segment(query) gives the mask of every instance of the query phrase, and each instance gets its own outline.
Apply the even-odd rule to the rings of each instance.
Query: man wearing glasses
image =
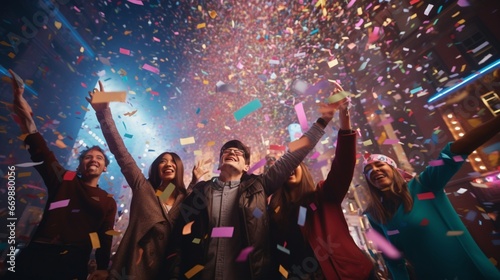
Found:
[[[250,159],[250,149],[239,140],[232,140],[224,144],[220,150],[219,161],[220,176],[207,181],[201,181],[194,186],[192,191],[181,206],[181,216],[174,230],[175,240],[171,243],[175,248],[180,265],[176,267],[173,278],[204,279],[266,279],[269,260],[268,219],[266,207],[267,197],[275,192],[288,178],[292,172],[313,148],[324,133],[324,129],[333,116],[333,112],[326,112],[294,145],[290,144],[290,149],[263,174],[259,175],[248,174]]]

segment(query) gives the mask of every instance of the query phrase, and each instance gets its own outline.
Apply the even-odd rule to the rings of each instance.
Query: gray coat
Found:
[[[162,276],[165,277],[166,249],[172,227],[179,214],[179,206],[185,195],[178,195],[171,210],[167,213],[151,184],[142,173],[136,162],[127,150],[122,139],[119,134],[108,108],[96,114],[108,146],[115,157],[123,175],[130,187],[133,195],[130,206],[130,218],[128,227],[112,260],[112,264],[109,273],[109,279],[128,279],[132,280],[145,279],[156,279]],[[139,259],[139,249],[143,250],[141,259]]]

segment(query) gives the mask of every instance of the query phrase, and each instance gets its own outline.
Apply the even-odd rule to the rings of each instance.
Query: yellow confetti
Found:
[[[121,234],[121,232],[113,230],[109,230],[105,232],[106,235],[117,236]]]
[[[280,265],[279,268],[279,272],[283,275],[285,279],[288,278],[288,272],[284,267]]]
[[[201,29],[206,27],[206,23],[201,23],[197,25],[197,29]]]
[[[91,232],[93,233],[89,233],[89,234],[91,241],[92,247],[93,249],[97,249],[101,247],[100,244],[99,238],[97,233],[95,232]]]
[[[212,10],[209,11],[209,16],[213,19],[217,17],[217,12]]]
[[[81,109],[87,112],[90,111],[86,106],[85,108],[82,104],[81,107]]]
[[[14,53],[10,52],[8,55],[9,58],[14,59],[16,55]]]
[[[31,172],[22,172],[18,173],[18,178],[27,177],[31,176]]]
[[[186,278],[190,279],[192,277],[198,273],[205,268],[203,267],[205,266],[199,265],[195,265],[194,267],[189,270],[189,271],[184,274]]]
[[[57,21],[56,22],[55,20],[54,25],[57,29],[60,29],[62,27],[62,23]]]
[[[364,146],[369,146],[373,144],[372,140],[370,139],[367,140],[362,142]]]
[[[185,138],[180,138],[180,144],[183,145],[194,144],[195,142],[195,138],[193,137],[189,137]]]
[[[214,146],[215,145],[215,141],[211,141],[207,143],[207,146]]]
[[[278,206],[274,209],[275,213],[278,213],[280,210],[280,206]]]

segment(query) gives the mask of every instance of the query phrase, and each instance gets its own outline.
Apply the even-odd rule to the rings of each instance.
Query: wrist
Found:
[[[316,122],[319,125],[324,129],[328,125],[328,121],[321,117],[317,119]]]

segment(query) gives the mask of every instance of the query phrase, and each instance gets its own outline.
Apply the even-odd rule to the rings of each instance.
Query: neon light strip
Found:
[[[0,65],[0,74],[4,75],[10,78],[11,78],[11,76],[7,69]],[[29,86],[25,84],[25,90],[26,90],[32,94],[36,96],[38,96],[38,94],[34,89]]]
[[[68,29],[73,36],[76,41],[82,46],[91,58],[95,58],[95,54],[90,47],[79,34],[55,6],[54,6],[52,2],[47,0],[42,1],[44,2],[46,6],[51,8],[54,15],[62,24],[62,25]]]
[[[472,74],[465,78],[459,83],[451,87],[445,89],[437,93],[428,100],[427,103],[431,103],[435,101],[444,97],[455,90],[465,85],[471,81],[483,75],[493,68],[499,65],[500,65],[500,60],[497,60],[478,71],[473,74]]]

